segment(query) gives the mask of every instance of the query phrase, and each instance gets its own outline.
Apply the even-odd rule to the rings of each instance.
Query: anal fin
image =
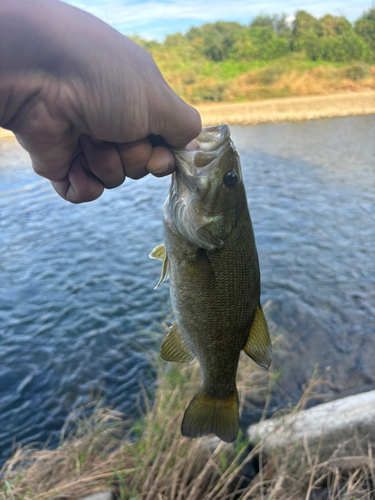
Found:
[[[263,311],[261,306],[258,306],[256,310],[253,322],[250,331],[249,336],[242,350],[258,364],[268,368],[272,360],[272,346],[267,324]]]
[[[166,339],[163,343],[160,352],[160,357],[165,361],[171,361],[183,363],[189,363],[193,361],[195,357],[191,352],[184,339],[183,336],[176,323],[174,322],[171,327],[170,331]]]

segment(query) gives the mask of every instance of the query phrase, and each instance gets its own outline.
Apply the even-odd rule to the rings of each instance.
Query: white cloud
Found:
[[[285,21],[288,26],[291,27],[293,23],[296,18],[295,15],[290,15],[286,17]]]
[[[157,30],[165,33],[172,33],[180,30],[179,21],[190,20],[192,25],[196,23],[211,22],[218,20],[235,20],[247,24],[252,18],[260,13],[285,13],[289,16],[293,15],[296,10],[305,10],[314,15],[319,17],[327,13],[338,15],[343,15],[352,20],[360,16],[363,10],[372,6],[371,0],[358,1],[354,3],[350,0],[337,0],[329,2],[315,2],[311,1],[299,2],[295,0],[286,1],[276,0],[269,2],[252,2],[248,0],[238,0],[226,1],[210,0],[203,2],[199,0],[169,0],[165,1],[147,0],[142,2],[129,0],[99,0],[94,4],[88,0],[74,1],[67,0],[70,4],[87,11],[120,30],[129,33],[138,33],[142,34],[154,32],[156,23],[170,23],[169,27]],[[153,25],[153,29],[147,29],[147,25]],[[141,32],[136,28],[142,27]]]

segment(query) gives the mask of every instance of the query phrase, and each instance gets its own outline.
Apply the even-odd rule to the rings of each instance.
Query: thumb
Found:
[[[168,87],[162,99],[155,102],[150,111],[150,119],[151,129],[153,134],[162,136],[168,144],[178,147],[184,147],[199,135],[202,129],[201,117],[198,111],[184,101]]]

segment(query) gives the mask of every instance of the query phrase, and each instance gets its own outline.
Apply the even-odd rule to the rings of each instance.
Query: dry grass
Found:
[[[375,67],[371,68],[371,71],[368,76],[359,80],[353,80],[347,77],[347,68],[338,69],[330,66],[324,66],[311,69],[306,71],[291,70],[283,74],[272,86],[275,90],[289,88],[289,96],[307,96],[336,94],[346,92],[362,92],[368,90],[375,90]]]
[[[264,456],[262,441],[251,445],[241,434],[233,446],[221,443],[216,446],[208,439],[189,440],[181,437],[180,424],[185,406],[195,389],[199,376],[197,364],[182,367],[171,363],[165,371],[160,370],[159,385],[152,409],[147,407],[147,398],[143,395],[146,405],[146,412],[131,429],[121,415],[98,406],[89,418],[83,413],[72,415],[65,426],[61,445],[52,450],[20,449],[4,467],[0,484],[0,498],[15,500],[79,498],[88,494],[112,488],[121,500],[164,500],[307,499],[374,499],[375,473],[371,445],[362,456],[319,461],[319,451],[313,456],[306,444],[302,449],[291,444],[288,450],[272,452],[269,457]],[[243,355],[240,362],[238,384],[241,396],[241,411],[247,403],[247,396],[262,398],[267,409],[276,379],[272,372],[259,369]],[[319,381],[312,380],[294,411],[300,411],[319,388]],[[276,348],[283,342],[280,336],[276,342]]]
[[[194,73],[191,69],[171,71],[169,67],[165,68],[162,66],[164,76],[175,92],[194,105],[198,105],[206,103],[258,101],[264,99],[288,97],[315,96],[337,94],[347,92],[362,92],[375,89],[375,66],[366,66],[366,71],[360,72],[359,63],[337,68],[331,65],[318,66],[311,68],[296,68],[285,63],[279,65],[277,63],[261,68],[256,68],[232,78],[224,79],[214,74],[208,76],[198,71]]]
[[[195,391],[199,377],[199,367],[195,364],[191,366],[182,366],[173,364],[160,374],[158,391],[153,405],[129,431],[125,431],[128,423],[118,414],[98,405],[90,417],[85,417],[85,410],[72,415],[63,431],[62,444],[53,450],[29,448],[19,449],[3,468],[3,479],[0,483],[0,498],[18,499],[77,498],[86,494],[112,488],[116,489],[121,499],[135,498],[144,499],[170,499],[202,498],[202,494],[213,493],[213,485],[219,492],[209,498],[218,499],[229,478],[234,477],[228,467],[240,450],[246,446],[246,440],[239,438],[235,446],[222,444],[212,453],[209,439],[191,440],[180,437],[180,424],[186,404]],[[267,395],[269,373],[257,369],[247,360],[243,359],[239,387],[243,395],[251,385],[259,394]]]

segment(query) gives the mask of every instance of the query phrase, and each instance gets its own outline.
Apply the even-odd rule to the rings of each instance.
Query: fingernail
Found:
[[[186,145],[186,149],[193,151],[197,151],[200,150],[200,146],[198,142],[195,140],[192,141]]]

